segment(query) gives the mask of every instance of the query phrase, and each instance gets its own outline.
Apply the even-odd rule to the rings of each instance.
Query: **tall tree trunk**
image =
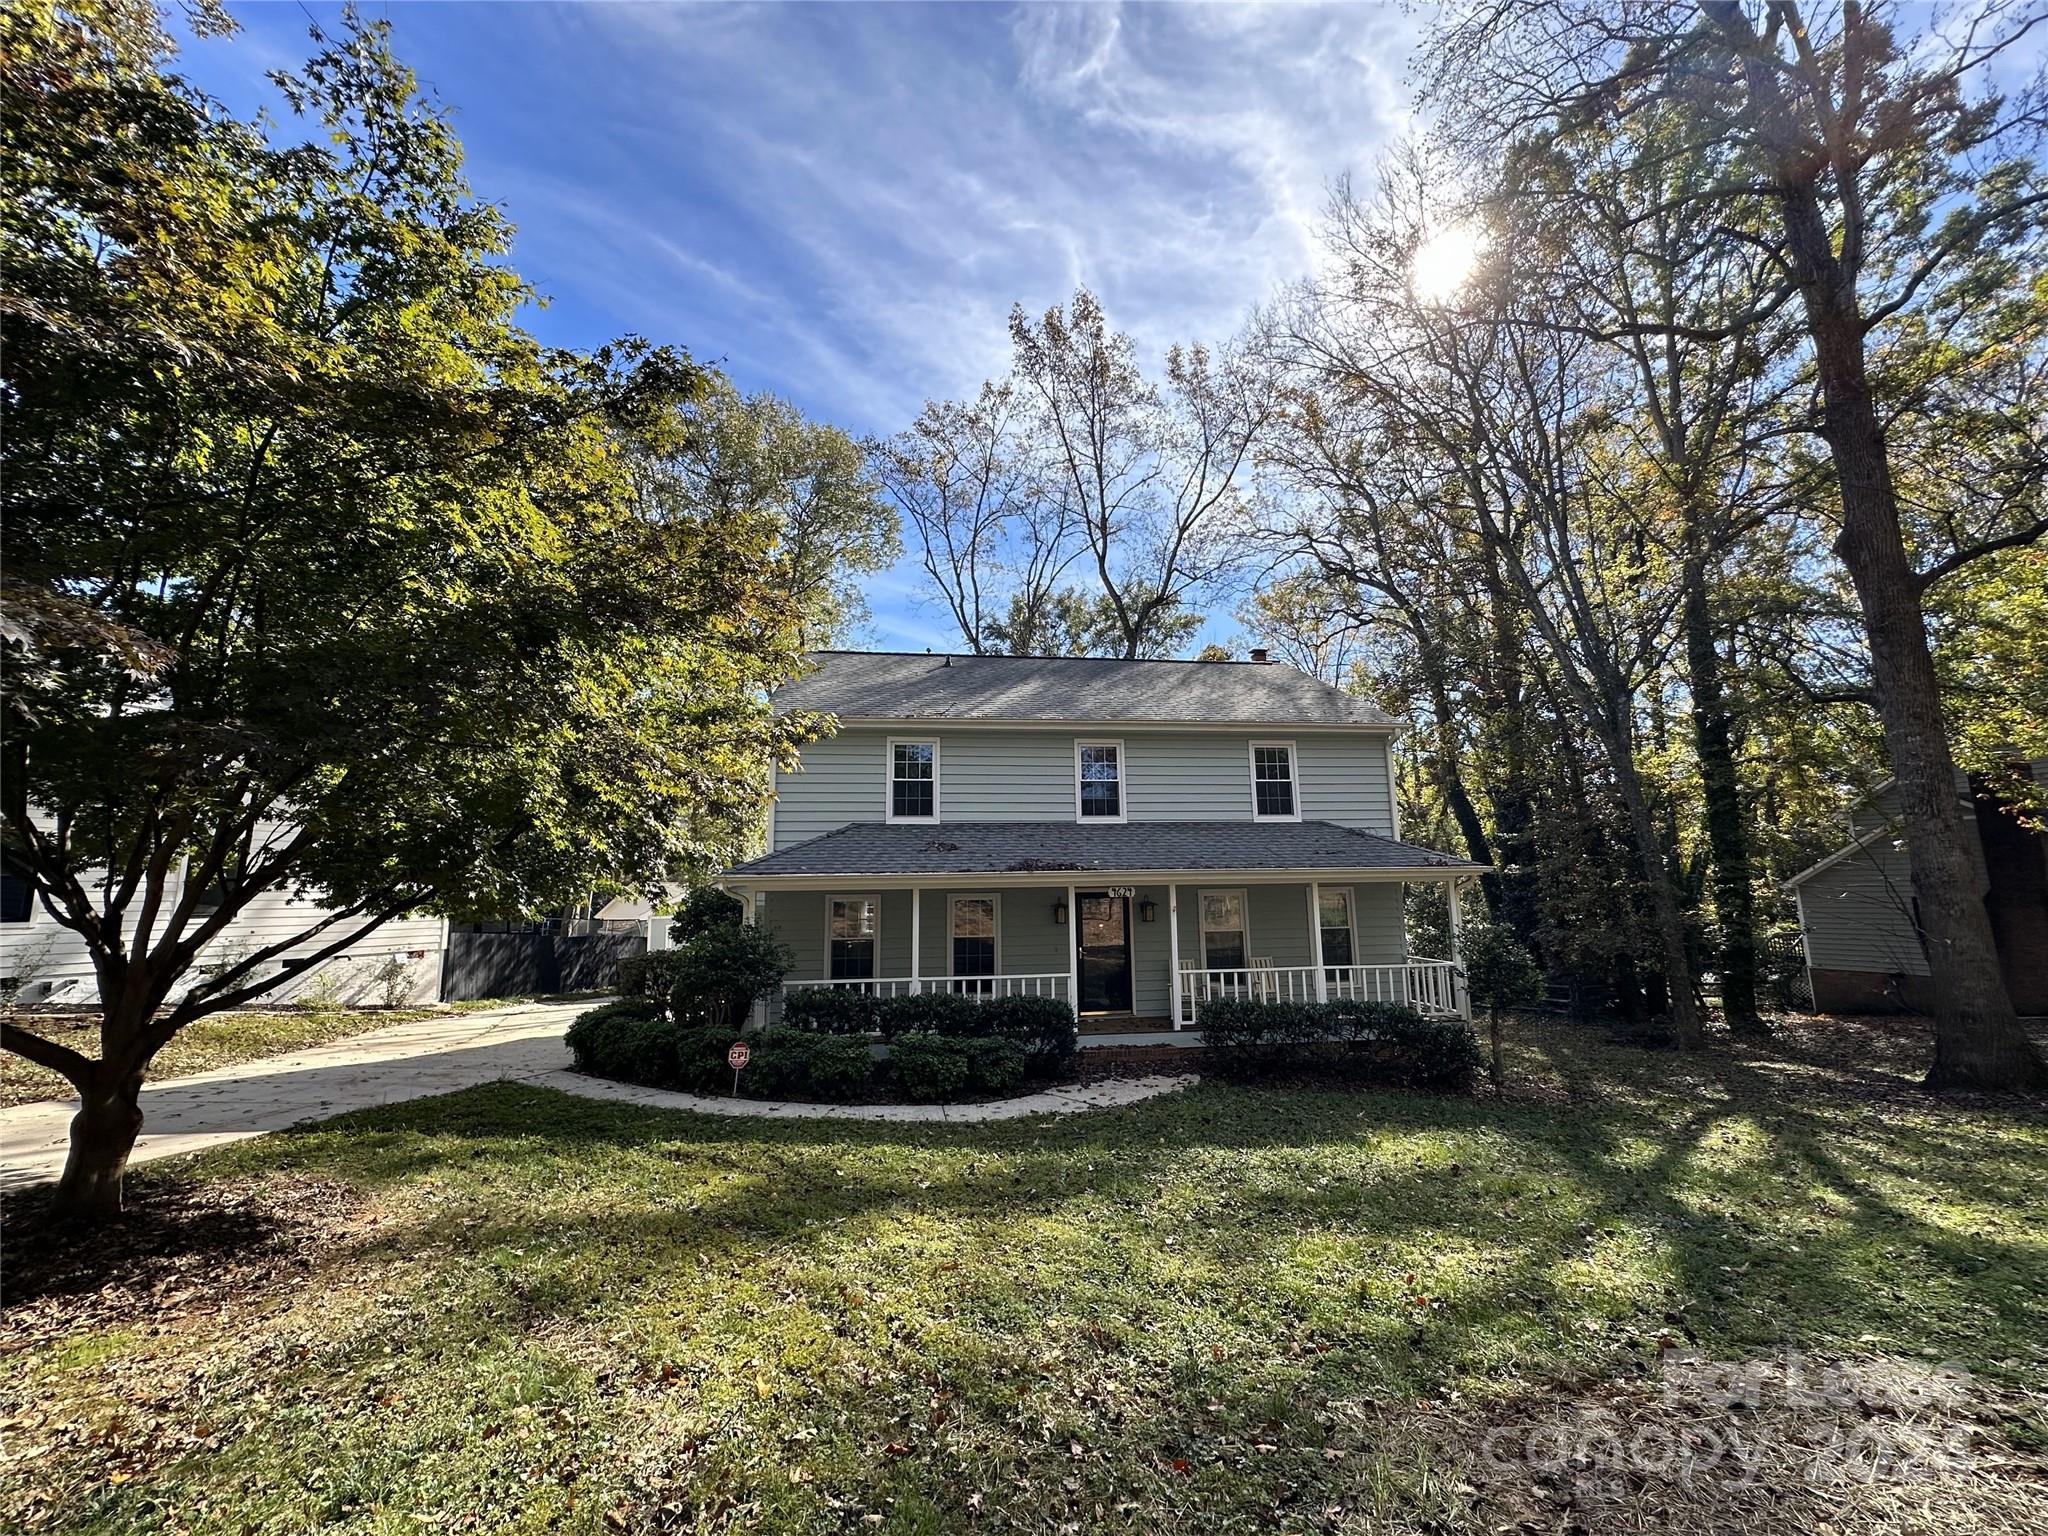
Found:
[[[1841,488],[1845,525],[1837,545],[1863,606],[1879,712],[1894,775],[1933,988],[1935,1056],[1927,1081],[1935,1087],[2023,1087],[2048,1082],[2048,1067],[2021,1029],[2003,982],[1985,900],[1986,878],[1959,790],[1915,576],[1901,536],[1882,432],[1866,390],[1838,395],[1830,389],[1827,432]],[[1859,345],[1853,371],[1862,373]]]
[[[1546,954],[1539,937],[1540,902],[1535,873],[1538,857],[1534,835],[1535,811],[1530,788],[1530,755],[1523,667],[1526,630],[1518,621],[1520,603],[1501,572],[1492,545],[1486,545],[1481,569],[1488,599],[1491,646],[1485,717],[1496,739],[1499,766],[1490,795],[1494,823],[1493,846],[1501,900],[1493,915],[1510,925],[1521,942],[1541,958]]]
[[[2022,1087],[2048,1082],[2048,1065],[2022,1031],[2001,980],[1973,823],[1965,820],[1927,635],[1919,581],[1905,546],[1885,435],[1866,377],[1864,324],[1857,292],[1860,229],[1846,227],[1840,255],[1819,199],[1818,177],[1850,163],[1846,154],[1831,158],[1806,135],[1742,7],[1717,0],[1706,11],[1740,58],[1785,235],[1785,254],[1800,294],[1825,409],[1819,432],[1830,448],[1841,500],[1843,527],[1835,546],[1860,597],[1876,699],[1896,786],[1935,1000],[1935,1058],[1927,1080],[1934,1087]]]
[[[1677,897],[1671,858],[1651,810],[1635,765],[1625,719],[1609,744],[1617,786],[1624,802],[1637,851],[1639,867],[1648,887],[1653,919],[1659,936],[1662,963],[1674,1033],[1682,1049],[1699,1050],[1705,1043],[1691,977],[1691,962],[1687,951],[1684,915]]]
[[[1705,561],[1696,553],[1684,563],[1684,616],[1695,748],[1699,765],[1713,874],[1715,907],[1721,932],[1718,961],[1723,1012],[1730,1029],[1736,1034],[1756,1036],[1768,1033],[1759,1013],[1756,994],[1757,948],[1748,830],[1741,804],[1720,660],[1708,599]]]
[[[1826,408],[1820,434],[1829,445],[1840,492],[1843,526],[1835,547],[1859,595],[1870,652],[1875,696],[1896,785],[1934,996],[1935,1056],[1927,1081],[1931,1087],[2023,1087],[2048,1082],[2048,1066],[2022,1030],[2003,984],[1985,900],[1986,880],[1976,845],[1974,820],[1965,815],[1926,629],[1919,582],[1903,538],[1886,442],[1865,374],[1863,322],[1835,261],[1826,228],[1809,188],[1781,198]]]
[[[1499,871],[1493,869],[1494,853],[1464,778],[1462,756],[1456,739],[1457,718],[1440,658],[1426,638],[1418,635],[1417,653],[1435,718],[1438,747],[1431,760],[1435,778],[1472,861],[1489,866],[1480,883],[1491,915],[1500,916],[1502,893]]]

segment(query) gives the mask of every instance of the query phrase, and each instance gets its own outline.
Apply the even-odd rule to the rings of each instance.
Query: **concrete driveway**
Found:
[[[401,1024],[323,1046],[146,1085],[140,1102],[145,1119],[132,1164],[183,1154],[364,1108],[441,1094],[504,1079],[530,1080],[565,1072],[570,1060],[562,1038],[568,1022],[594,1004],[587,1001],[568,1004],[535,1004],[448,1015]],[[44,1102],[0,1110],[0,1193],[55,1181],[62,1172],[76,1100]]]

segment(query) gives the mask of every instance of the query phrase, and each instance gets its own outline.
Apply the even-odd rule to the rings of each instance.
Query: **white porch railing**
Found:
[[[1067,972],[948,977],[905,977],[842,979],[790,979],[781,983],[784,995],[798,990],[821,988],[855,991],[886,998],[925,993],[945,993],[981,997],[1040,996],[1066,998],[1069,981]]]
[[[1332,1000],[1375,1001],[1403,1004],[1426,1014],[1463,1016],[1463,997],[1459,966],[1448,960],[1418,959],[1402,964],[1322,967],[1322,997]],[[1313,1002],[1318,1000],[1317,967],[1256,967],[1220,970],[1182,970],[1180,987],[1182,1023],[1195,1022],[1200,1003],[1213,998],[1237,998],[1274,1002]]]

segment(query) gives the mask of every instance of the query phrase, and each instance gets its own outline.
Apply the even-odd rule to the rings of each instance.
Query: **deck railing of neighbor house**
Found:
[[[784,995],[802,989],[825,988],[856,991],[884,998],[911,995],[915,993],[945,993],[981,997],[1040,996],[1066,998],[1069,981],[1067,972],[1054,973],[948,977],[905,977],[842,979],[790,979],[781,984]]]
[[[1403,964],[1323,967],[1320,993],[1316,967],[1257,967],[1221,970],[1182,970],[1180,991],[1183,1022],[1195,1022],[1200,1004],[1212,998],[1236,998],[1276,1002],[1314,1002],[1320,999],[1389,1002],[1412,1007],[1426,1014],[1460,1015],[1464,1012],[1458,968],[1453,961],[1419,958]]]

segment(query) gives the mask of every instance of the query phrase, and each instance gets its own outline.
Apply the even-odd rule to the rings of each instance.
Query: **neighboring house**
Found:
[[[339,1004],[433,1001],[439,997],[447,926],[440,917],[415,917],[388,922],[355,946],[265,996],[264,1001],[317,1000]],[[51,917],[33,898],[29,880],[9,864],[0,883],[0,992],[22,1006],[97,1003],[97,984],[83,939]],[[200,955],[195,980],[206,966],[225,964],[297,933],[318,918],[318,906],[274,890],[258,896]],[[337,936],[333,932],[282,953],[266,965],[274,971],[290,956],[317,949]],[[183,869],[168,882],[166,903],[175,903],[184,897]]]
[[[1085,1022],[1182,1027],[1207,996],[1392,999],[1448,1014],[1465,1010],[1454,958],[1411,955],[1404,927],[1403,885],[1426,880],[1451,889],[1482,866],[1398,841],[1390,748],[1400,723],[1358,699],[1281,664],[955,656],[834,651],[815,655],[816,669],[776,695],[777,708],[833,713],[837,732],[805,748],[798,772],[777,774],[768,853],[730,871],[725,884],[796,953],[786,985],[1053,996],[1074,1001]]]
[[[1886,783],[1852,811],[1848,844],[1786,882],[1796,895],[1814,1008],[1823,1012],[1926,1011],[1928,974],[1895,787]],[[2003,981],[2017,1012],[2048,1015],[2048,837],[2028,829],[1996,796],[1958,776],[1957,795],[1972,810],[1985,880],[1985,900],[2000,958]],[[2035,780],[2048,788],[2048,758],[2027,765]]]

